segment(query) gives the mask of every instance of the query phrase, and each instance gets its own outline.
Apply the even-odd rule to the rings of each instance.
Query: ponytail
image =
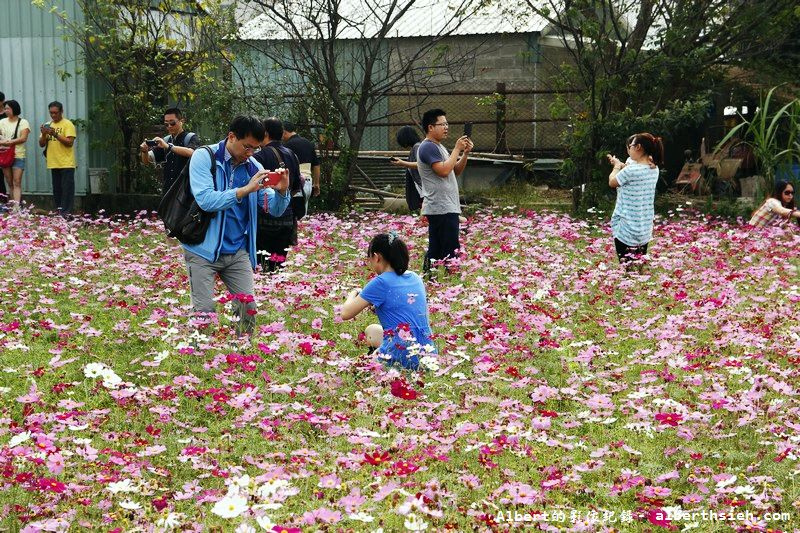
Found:
[[[664,162],[664,149],[662,137],[655,136],[649,133],[645,132],[633,135],[628,140],[628,144],[637,144],[641,146],[644,152],[652,158],[655,165],[661,167]]]
[[[368,257],[378,252],[388,262],[397,275],[401,275],[405,273],[408,268],[409,260],[409,253],[406,244],[393,232],[387,233],[382,233],[375,236],[370,243],[368,250]]]

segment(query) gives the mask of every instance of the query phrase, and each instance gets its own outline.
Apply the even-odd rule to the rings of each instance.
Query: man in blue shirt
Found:
[[[280,181],[276,185],[266,186],[267,171],[252,157],[254,150],[260,146],[265,134],[263,123],[255,117],[237,116],[231,124],[227,138],[212,146],[213,158],[206,149],[196,149],[189,163],[190,181],[192,192],[200,208],[216,214],[212,219],[203,242],[195,245],[184,244],[184,254],[190,281],[191,298],[194,311],[203,318],[215,313],[215,301],[213,295],[216,273],[220,277],[235,301],[235,310],[239,320],[239,331],[251,334],[255,326],[255,309],[253,272],[256,266],[256,232],[257,210],[267,200],[270,214],[281,216],[290,202],[288,173],[284,172]],[[211,169],[212,161],[215,166],[215,180],[212,181]]]

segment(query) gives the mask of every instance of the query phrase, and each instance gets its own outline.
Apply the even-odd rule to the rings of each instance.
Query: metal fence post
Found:
[[[496,87],[496,92],[498,96],[496,103],[496,135],[494,152],[502,151],[503,152],[507,152],[506,139],[506,125],[505,121],[506,117],[506,84],[503,82],[497,82]]]

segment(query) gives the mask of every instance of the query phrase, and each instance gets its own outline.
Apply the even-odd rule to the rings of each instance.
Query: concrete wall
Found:
[[[506,122],[505,141],[498,146],[497,107],[489,95],[496,90],[498,83],[504,83],[508,91],[551,90],[555,88],[550,80],[561,63],[568,58],[558,46],[540,46],[538,33],[522,34],[476,35],[450,37],[428,52],[405,81],[408,89],[397,88],[396,92],[410,92],[414,94],[390,97],[376,107],[371,115],[379,125],[368,127],[361,146],[362,150],[398,149],[394,137],[399,125],[417,123],[425,110],[435,107],[445,108],[457,134],[465,121],[475,122],[473,137],[479,149],[515,153],[558,149],[564,123],[535,122],[534,119],[551,119],[550,107],[555,96],[544,94],[510,94],[506,96]],[[240,57],[239,64],[251,88],[248,92],[251,96],[267,87],[275,94],[299,92],[298,76],[294,73],[281,70],[265,55],[247,51],[248,58]],[[428,38],[403,38],[386,43],[390,52],[387,64],[375,66],[392,71],[409,61],[428,42]],[[287,115],[291,106],[309,106],[302,98],[270,104],[267,96],[264,106],[272,114]],[[341,41],[341,55],[345,58],[359,46],[352,41]],[[347,73],[359,74],[353,63],[344,61],[341,66],[344,80],[348,78]],[[486,95],[453,96],[434,93],[467,91],[482,92]],[[256,43],[277,50],[287,43]],[[453,68],[444,69],[440,66],[455,60]],[[256,69],[244,68],[244,63],[252,63]],[[258,73],[256,78],[246,72]]]
[[[498,90],[498,84],[505,84],[506,91],[532,91],[526,94],[506,94],[505,99],[505,138],[498,132],[497,123],[498,105],[490,96],[419,95],[391,97],[388,102],[393,121],[418,122],[426,109],[442,107],[447,113],[449,123],[455,125],[455,133],[460,133],[464,121],[474,122],[473,138],[479,150],[517,153],[558,149],[564,124],[534,121],[551,119],[550,107],[556,96],[548,94],[538,94],[534,91],[553,90],[552,76],[560,64],[567,59],[560,48],[540,45],[538,33],[522,34],[479,35],[450,37],[441,44],[449,50],[449,56],[472,55],[473,60],[463,62],[462,68],[453,73],[458,79],[457,83],[441,88],[443,92],[468,91],[491,93]],[[403,39],[398,41],[398,56],[408,57],[423,44],[423,39]],[[421,86],[443,84],[452,80],[445,73],[420,78]],[[396,148],[393,136],[395,127],[387,140],[387,148]],[[429,63],[433,63],[434,50],[427,59]],[[420,92],[418,87],[410,92]]]

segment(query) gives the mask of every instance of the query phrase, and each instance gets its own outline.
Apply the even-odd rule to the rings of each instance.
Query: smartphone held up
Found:
[[[471,122],[466,122],[464,125],[464,130],[463,135],[471,138],[473,129],[473,123]]]
[[[281,181],[283,174],[282,172],[275,170],[271,171],[267,171],[262,182],[265,187],[269,187],[277,185]]]

